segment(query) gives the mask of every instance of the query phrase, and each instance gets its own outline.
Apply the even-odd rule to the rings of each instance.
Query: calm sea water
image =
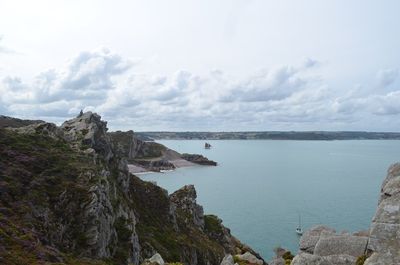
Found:
[[[182,168],[172,172],[141,175],[144,180],[154,180],[161,186],[172,192],[186,184],[194,184],[197,190],[199,203],[204,207],[205,213],[218,215],[235,236],[252,247],[268,260],[272,257],[274,247],[281,246],[297,252],[299,239],[295,232],[300,213],[304,229],[319,224],[325,224],[340,231],[345,230],[352,232],[368,228],[375,211],[381,183],[390,164],[400,160],[400,141],[381,140],[329,141],[313,141],[227,140],[209,141],[214,148],[207,150],[203,149],[204,141],[190,140],[167,140],[159,142],[180,152],[199,153],[220,163],[217,167],[200,167]]]

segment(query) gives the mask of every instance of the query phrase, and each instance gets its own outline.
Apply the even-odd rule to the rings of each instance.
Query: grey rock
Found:
[[[356,258],[352,256],[346,255],[334,255],[322,257],[320,256],[303,252],[297,255],[296,255],[292,261],[291,265],[354,265],[356,260]]]
[[[352,236],[344,234],[345,235],[334,235],[321,237],[317,243],[315,247],[314,254],[319,256],[342,255],[348,255],[356,257],[363,255],[366,249],[368,241],[368,237]]]
[[[260,259],[259,259],[255,256],[249,252],[247,252],[241,255],[236,255],[236,256],[239,260],[246,261],[252,264],[262,265],[265,263]]]
[[[221,265],[234,265],[234,260],[232,255],[230,254],[229,254],[225,256],[220,264]]]
[[[304,252],[302,252],[295,256],[291,263],[291,265],[332,265],[326,261],[323,260],[322,257],[314,255]]]
[[[203,230],[204,228],[204,214],[203,207],[197,204],[196,201],[197,196],[196,191],[193,185],[187,185],[170,195],[170,201],[172,205],[170,209],[179,209],[186,213],[189,218],[187,218],[183,221],[187,224],[192,223],[200,229]]]
[[[364,265],[386,265],[391,264],[389,265],[396,264],[400,264],[400,261],[398,257],[398,253],[397,255],[393,255],[393,253],[389,253],[375,252],[377,253],[373,253],[365,262]]]
[[[154,263],[161,265],[164,265],[165,264],[163,259],[159,253],[157,253],[153,255],[149,260],[149,262]]]
[[[400,264],[400,163],[396,163],[389,168],[387,176],[383,182],[381,192],[380,200],[370,228],[368,250],[374,252],[367,260],[365,264]]]
[[[325,262],[325,261],[333,265],[354,265],[356,261],[357,258],[353,256],[344,254],[339,254],[341,255],[332,255],[324,257],[322,257],[323,261]]]
[[[282,258],[280,257],[278,258],[279,257],[275,258],[268,263],[270,265],[285,265],[285,260]]]
[[[326,226],[320,225],[318,225],[306,231],[303,235],[300,240],[299,247],[301,251],[304,251],[312,254],[317,243],[321,236],[326,236],[335,234],[335,230]]]
[[[62,124],[60,128],[64,131],[64,139],[71,143],[75,143],[77,148],[84,147],[93,148],[96,152],[100,154],[108,161],[110,160],[113,155],[111,141],[110,137],[107,134],[107,122],[101,120],[101,116],[95,113],[87,112],[71,120],[66,121]]]

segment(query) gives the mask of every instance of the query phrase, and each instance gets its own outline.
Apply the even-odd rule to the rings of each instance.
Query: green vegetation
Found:
[[[290,251],[285,252],[282,256],[282,257],[285,261],[285,265],[290,265],[292,260],[293,260],[294,256]]]
[[[358,257],[356,261],[356,265],[363,265],[367,258],[368,258],[367,255],[363,255],[359,257]]]
[[[221,224],[221,221],[217,216],[213,215],[204,215],[205,224],[205,228],[208,232],[213,233],[219,234],[223,232]]]
[[[240,265],[247,265],[247,262],[243,260],[241,260],[236,254],[233,258],[235,263],[236,263]]]
[[[66,264],[99,265],[112,264],[104,261],[94,261],[86,260],[81,262],[74,255],[74,250],[86,247],[86,235],[79,229],[71,230],[69,236],[74,249],[69,249],[60,246],[61,251],[72,253],[68,256],[51,248],[42,244],[41,238],[48,233],[48,229],[58,220],[62,219],[73,227],[79,228],[80,205],[90,201],[87,190],[89,186],[95,179],[87,179],[79,177],[84,173],[96,176],[98,171],[97,167],[93,164],[92,159],[71,149],[65,141],[57,140],[41,134],[19,134],[0,128],[0,244],[6,248],[0,250],[1,264],[43,264],[43,260],[52,261],[48,264],[60,264],[61,260]],[[55,227],[51,228],[57,231]]]

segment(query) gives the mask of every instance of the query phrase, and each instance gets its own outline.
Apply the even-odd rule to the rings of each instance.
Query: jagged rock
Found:
[[[175,206],[171,207],[177,210],[175,211],[182,211],[184,216],[181,220],[184,224],[193,224],[197,227],[202,230],[204,229],[204,216],[203,207],[197,204],[196,201],[197,196],[196,191],[193,185],[187,185],[170,195],[170,201]]]
[[[376,264],[400,264],[400,184],[400,163],[396,163],[389,168],[387,176],[382,184],[381,195],[377,210],[372,222],[370,230],[370,238],[368,246],[368,250],[373,252],[372,256],[364,263],[369,265]]]
[[[342,255],[348,255],[356,257],[363,255],[365,251],[368,241],[368,237],[355,236],[345,235],[331,235],[329,236],[322,236],[318,241],[315,247],[314,254],[319,256]]]
[[[245,253],[240,255],[236,255],[236,257],[240,260],[245,261],[251,264],[262,265],[264,264],[263,260],[259,259],[249,252],[247,252]]]
[[[232,255],[230,254],[229,254],[225,256],[220,264],[221,265],[234,265],[234,260]]]
[[[326,226],[320,225],[318,225],[305,232],[302,236],[300,240],[299,247],[301,251],[304,251],[312,254],[317,243],[321,236],[331,235],[335,233],[335,230]]]
[[[84,146],[82,147],[92,148],[102,155],[108,162],[113,155],[111,141],[110,137],[107,134],[107,122],[101,120],[101,116],[97,114],[91,112],[87,112],[82,115],[75,118],[67,121],[62,124],[60,128],[64,130],[64,138],[69,142],[76,142],[79,146],[77,147]]]
[[[164,265],[164,261],[160,254],[158,253],[154,254],[148,261],[151,263],[154,263],[160,265]]]

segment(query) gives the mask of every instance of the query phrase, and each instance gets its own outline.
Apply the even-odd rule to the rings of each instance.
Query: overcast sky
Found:
[[[25,118],[42,119],[58,123],[78,114],[81,109],[95,111],[108,121],[110,129],[201,131],[291,130],[343,130],[400,131],[400,1],[396,0],[223,0],[178,0],[104,1],[94,0],[36,1],[0,0],[0,114]]]

